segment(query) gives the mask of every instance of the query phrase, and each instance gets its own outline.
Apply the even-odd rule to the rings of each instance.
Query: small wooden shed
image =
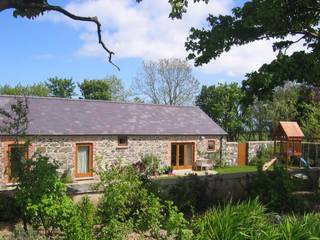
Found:
[[[280,121],[280,122],[275,132],[274,137],[274,151],[275,155],[279,157],[285,161],[285,162],[287,166],[289,161],[292,157],[296,157],[300,158],[302,155],[302,142],[304,138],[304,134],[303,133],[297,122]]]

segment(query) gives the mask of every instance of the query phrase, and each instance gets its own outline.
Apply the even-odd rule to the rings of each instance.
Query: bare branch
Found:
[[[59,6],[52,5],[48,4],[28,3],[16,3],[15,1],[5,0],[4,1],[0,1],[0,12],[7,9],[12,8],[14,8],[18,10],[38,10],[42,12],[49,11],[55,11],[60,13],[74,20],[79,21],[91,22],[96,24],[97,29],[98,41],[99,43],[102,47],[108,54],[109,55],[108,59],[109,63],[116,67],[119,71],[121,69],[112,61],[112,57],[114,54],[114,52],[108,49],[105,43],[103,42],[102,37],[101,24],[97,17],[85,17],[76,15]]]

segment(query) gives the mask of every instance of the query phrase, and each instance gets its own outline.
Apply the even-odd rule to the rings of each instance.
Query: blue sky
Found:
[[[88,23],[79,23],[73,22],[58,14],[48,14],[35,20],[31,20],[20,18],[14,18],[11,11],[1,12],[0,17],[1,26],[0,31],[0,44],[1,48],[0,61],[0,83],[14,85],[18,83],[29,84],[44,81],[49,77],[55,76],[62,77],[71,77],[77,82],[87,79],[103,78],[104,76],[114,74],[122,79],[127,87],[130,87],[132,80],[141,66],[142,60],[155,60],[168,57],[177,57],[184,58],[187,54],[184,50],[183,43],[191,26],[204,26],[205,18],[209,12],[216,14],[225,14],[230,12],[231,8],[243,2],[228,0],[213,1],[209,5],[199,4],[195,5],[182,20],[172,21],[167,18],[169,6],[166,0],[145,0],[141,5],[132,4],[132,0],[80,0],[71,1],[50,1],[62,4],[69,10],[78,14],[90,16],[96,15],[101,19],[103,26],[104,39],[110,49],[116,52],[114,60],[120,67],[120,72],[107,62],[107,56],[96,42],[96,35],[93,25]],[[219,59],[201,68],[194,68],[194,73],[201,83],[209,85],[219,82],[239,82],[243,79],[246,72],[257,69],[262,63],[270,61],[274,56],[271,47],[271,43],[267,41],[262,41],[243,47],[236,47]]]

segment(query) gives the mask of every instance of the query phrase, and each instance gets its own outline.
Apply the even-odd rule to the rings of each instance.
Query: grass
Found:
[[[214,170],[221,174],[225,174],[238,173],[255,172],[257,171],[257,167],[255,166],[231,166],[227,167],[215,168]]]

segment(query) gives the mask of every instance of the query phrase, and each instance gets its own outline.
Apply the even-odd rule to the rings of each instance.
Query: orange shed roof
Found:
[[[304,135],[302,131],[297,122],[280,121],[278,129],[279,128],[281,127],[284,132],[285,133],[287,137],[302,138],[304,137]]]

